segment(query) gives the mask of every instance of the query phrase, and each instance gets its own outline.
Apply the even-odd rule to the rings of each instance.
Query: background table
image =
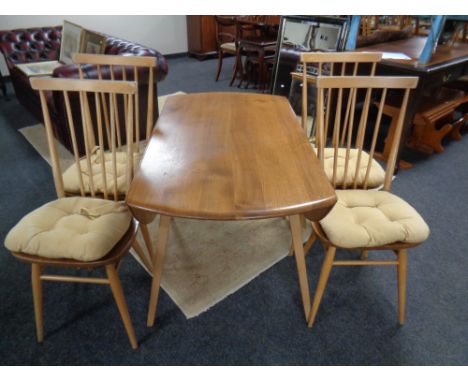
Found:
[[[378,64],[377,71],[377,75],[407,76],[418,76],[419,80],[417,88],[411,92],[404,124],[402,137],[399,150],[398,158],[400,158],[404,145],[413,125],[414,116],[417,112],[421,102],[423,93],[448,83],[468,73],[468,44],[459,42],[455,43],[453,47],[443,46],[438,46],[429,63],[424,65],[419,64],[417,60],[423,49],[427,37],[418,36],[414,36],[407,39],[378,44],[357,49],[357,51],[388,52],[401,52],[412,58],[409,60],[383,60]],[[386,143],[386,147],[391,147],[391,139],[387,139]],[[388,136],[391,137],[391,131]],[[384,152],[389,151],[384,149]]]
[[[149,224],[157,213],[161,215],[156,251],[153,262],[153,279],[148,318],[148,326],[154,325],[158,295],[171,217],[218,220],[264,219],[278,217],[289,217],[304,309],[306,319],[310,308],[310,298],[302,243],[301,214],[307,213],[309,219],[318,220],[325,216],[336,201],[336,195],[285,97],[242,93],[202,93],[173,96],[167,101],[147,148],[139,170],[133,179],[126,201],[141,224]]]

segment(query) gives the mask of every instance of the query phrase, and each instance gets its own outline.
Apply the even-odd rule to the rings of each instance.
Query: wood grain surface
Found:
[[[132,182],[126,201],[133,210],[187,218],[230,220],[265,218],[317,212],[316,220],[322,218],[336,202],[336,196],[321,167],[286,98],[260,94],[232,93],[202,93],[173,96],[168,100],[156,126],[138,172]]]

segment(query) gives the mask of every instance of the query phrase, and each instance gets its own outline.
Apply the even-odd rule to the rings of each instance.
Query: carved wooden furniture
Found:
[[[142,161],[141,166],[132,183],[127,198],[127,202],[136,218],[143,223],[151,223],[156,213],[161,215],[156,252],[153,258],[153,278],[147,323],[151,327],[154,323],[171,217],[218,220],[264,219],[289,216],[304,310],[307,318],[310,308],[310,298],[302,244],[300,215],[306,212],[311,220],[320,220],[335,203],[335,194],[285,98],[276,96],[244,93],[201,93],[186,95],[175,95],[168,100],[158,121]]]
[[[188,49],[189,55],[196,57],[198,59],[203,59],[216,56],[218,52],[217,49],[217,40],[216,23],[215,16],[209,15],[191,15],[187,17],[187,29]],[[279,22],[279,16],[270,15],[266,16],[259,16],[249,15],[242,18],[272,24]],[[218,29],[223,32],[236,34],[236,28],[231,26],[222,26]],[[229,16],[235,18],[242,16]]]
[[[236,59],[235,70],[229,85],[232,86],[236,78],[239,78],[239,82],[238,87],[240,87],[244,81],[247,81],[247,85],[252,82],[254,77],[256,82],[261,87],[265,87],[261,81],[265,81],[267,66],[266,60],[268,54],[272,57],[275,48],[277,37],[278,20],[273,16],[269,17],[265,16],[241,16],[236,19]]]
[[[215,16],[216,26],[216,38],[218,57],[218,66],[216,75],[215,80],[218,81],[221,72],[223,60],[224,55],[231,55],[235,56],[237,52],[236,33],[236,17]],[[236,71],[237,59],[235,65],[233,69],[233,76]]]
[[[331,141],[335,156],[332,179],[336,179],[338,150],[342,147],[340,139],[345,134],[345,170],[356,173],[360,172],[360,158],[362,158],[362,141],[367,132],[371,132],[372,140],[368,156],[373,157],[381,122],[384,104],[389,91],[399,89],[404,91],[395,131],[395,136],[386,169],[383,191],[367,190],[371,161],[368,162],[363,185],[363,189],[359,189],[356,181],[347,188],[336,191],[338,199],[337,203],[327,216],[318,223],[313,223],[314,234],[318,237],[326,249],[326,254],[308,320],[309,327],[313,326],[332,266],[342,266],[393,265],[397,267],[398,281],[399,318],[400,325],[404,323],[406,285],[407,249],[418,245],[428,237],[429,229],[424,221],[409,204],[390,192],[397,155],[397,151],[410,91],[417,86],[418,79],[413,77],[318,77],[317,82],[318,93],[317,102],[317,134],[318,156],[324,166],[324,151],[327,144],[326,125],[332,130]],[[343,111],[347,104],[347,100],[351,97],[351,113],[356,112],[356,95],[359,91],[366,94],[359,125],[353,126],[352,117],[346,122]],[[361,260],[334,260],[337,248],[357,250],[362,253]],[[397,260],[368,260],[369,250],[390,250],[396,252]],[[371,93],[379,94],[379,109],[375,120],[369,118]],[[359,149],[357,161],[352,165],[349,154],[353,139]],[[327,113],[329,106],[325,97],[325,90],[335,93],[333,112]],[[327,122],[333,114],[334,123]]]
[[[257,87],[261,90],[266,90],[269,86],[269,80],[271,77],[267,70],[272,68],[272,65],[267,66],[267,60],[273,59],[276,45],[276,37],[254,36],[246,38],[242,39],[239,42],[237,65],[240,65],[240,81],[238,87],[241,87],[244,81],[246,81],[246,89],[251,83]],[[242,56],[245,56],[245,62],[242,64]]]
[[[139,225],[124,203],[117,201],[121,198],[120,189],[128,189],[134,173],[134,145],[128,144],[125,150],[118,150],[116,120],[119,104],[116,97],[124,97],[127,113],[125,127],[127,142],[134,142],[134,98],[137,87],[135,82],[57,79],[36,77],[31,79],[31,86],[40,93],[56,191],[59,198],[35,210],[22,219],[8,234],[5,244],[15,257],[32,264],[32,281],[37,338],[42,343],[44,335],[42,313],[42,281],[60,281],[110,285],[132,347],[137,348],[137,342],[117,272],[120,261],[133,244],[138,246],[134,240]],[[53,133],[52,123],[45,92],[62,92],[65,102],[75,162],[75,175],[78,185],[78,197],[66,191],[66,174],[62,172]],[[107,278],[63,276],[42,274],[45,267],[92,268],[105,267]],[[74,127],[73,111],[70,104],[71,93],[79,93],[80,111],[84,128],[79,134]],[[82,135],[86,151],[84,157],[80,158],[77,145],[77,134]],[[104,128],[104,99],[109,107],[109,129]],[[97,138],[91,136],[91,114],[97,119]],[[94,138],[96,146],[90,144]]]
[[[403,130],[397,157],[400,158],[402,152],[405,144],[411,134],[413,123],[416,113],[420,110],[424,95],[432,92],[443,85],[446,85],[468,73],[468,43],[456,42],[452,47],[444,46],[438,46],[430,61],[426,65],[418,63],[418,59],[426,43],[426,37],[418,36],[414,36],[407,39],[380,44],[357,49],[356,51],[387,52],[400,52],[405,54],[411,58],[410,60],[387,60],[384,58],[377,66],[377,75],[405,76],[408,75],[420,77],[417,87],[411,94],[408,103],[408,108],[403,126]],[[395,130],[391,129],[388,133],[384,149],[383,159],[387,159],[389,151],[392,146],[392,138]],[[399,106],[394,104],[398,101],[388,101],[389,106]]]

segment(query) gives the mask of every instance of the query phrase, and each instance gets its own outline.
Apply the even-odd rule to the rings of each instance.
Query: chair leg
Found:
[[[302,233],[300,215],[294,215],[290,217],[290,226],[292,235],[292,239],[294,248],[294,252],[296,263],[300,287],[304,311],[306,320],[309,314],[310,308],[310,295],[304,254],[303,247]]]
[[[160,286],[166,251],[166,247],[168,239],[171,219],[171,217],[163,215],[160,215],[160,223],[157,240],[157,247],[155,255],[153,259],[153,276],[147,321],[147,327],[153,327],[155,319]]]
[[[215,81],[219,81],[218,80],[221,72],[223,60],[223,51],[221,50],[219,50],[218,55],[218,64],[217,73],[215,79]]]
[[[152,272],[152,266],[151,262],[145,254],[137,239],[135,237],[134,243],[133,241],[132,247],[135,251],[138,257],[149,272]]]
[[[235,63],[232,75],[231,80],[229,84],[230,88],[233,85],[238,73],[240,67],[241,72],[242,70],[242,66],[241,59],[238,52],[237,51],[236,56]]]
[[[400,326],[404,324],[405,313],[406,295],[407,271],[407,253],[406,249],[398,250],[398,263],[397,267],[398,289],[399,315],[399,320]]]
[[[36,330],[37,341],[40,343],[43,342],[44,337],[43,322],[43,313],[42,290],[42,282],[40,278],[41,270],[41,266],[38,264],[32,263],[32,288],[34,307]]]
[[[304,253],[306,256],[310,249],[313,245],[316,239],[316,234],[315,236],[314,232],[311,232],[311,234],[308,239],[306,243],[304,245]]]
[[[311,310],[308,319],[308,326],[312,327],[315,320],[318,309],[326,286],[333,263],[336,251],[336,247],[330,246],[327,250],[323,265],[322,266],[321,274],[320,274],[315,294]]]
[[[133,327],[131,321],[120,280],[118,276],[114,264],[110,264],[106,266],[106,271],[110,284],[111,289],[124,325],[126,331],[130,342],[133,349],[137,349],[138,345]]]
[[[367,260],[368,258],[368,250],[362,250],[361,253],[361,260]]]

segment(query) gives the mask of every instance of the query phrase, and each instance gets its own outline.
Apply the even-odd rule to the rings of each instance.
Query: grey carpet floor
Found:
[[[286,258],[239,291],[195,319],[187,320],[165,293],[161,294],[155,328],[150,329],[145,326],[150,279],[130,256],[125,259],[121,269],[122,282],[140,346],[136,352],[131,350],[110,291],[104,286],[47,283],[44,288],[45,343],[36,344],[35,337],[29,266],[18,262],[0,245],[0,365],[39,365],[293,365],[464,365],[468,364],[468,240],[468,135],[461,141],[448,143],[444,154],[419,159],[413,170],[400,172],[394,183],[394,192],[409,201],[425,218],[432,230],[428,242],[410,251],[408,273],[407,318],[405,327],[397,326],[396,271],[387,267],[345,268],[334,269],[313,331],[305,326],[294,260]],[[50,168],[17,130],[37,122],[11,97],[10,102],[0,97],[0,239],[2,243],[7,232],[23,215],[55,197]],[[220,82],[214,83],[215,59],[202,62],[187,58],[169,59],[169,76],[159,86],[159,95],[180,91],[232,91],[227,85],[233,59],[226,63]],[[311,290],[315,288],[323,256],[322,248],[316,244],[306,256]],[[340,257],[350,257],[350,253],[340,251]]]

